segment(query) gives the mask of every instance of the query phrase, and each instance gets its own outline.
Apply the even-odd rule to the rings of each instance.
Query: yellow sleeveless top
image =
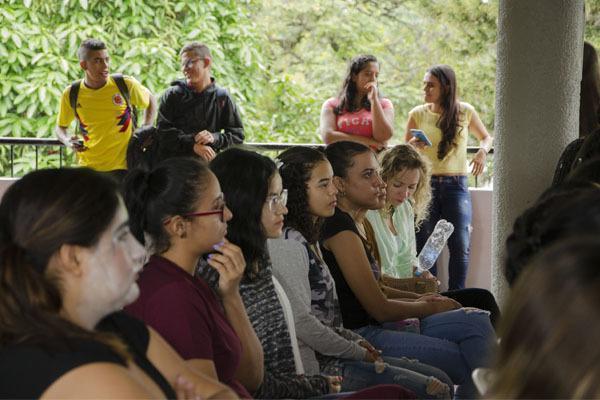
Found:
[[[421,154],[425,156],[431,161],[432,167],[432,174],[459,175],[466,175],[468,172],[467,149],[468,135],[468,129],[474,109],[469,103],[460,102],[460,111],[461,115],[457,134],[454,140],[456,146],[452,146],[446,156],[441,160],[438,159],[437,154],[438,146],[442,137],[442,131],[436,126],[441,114],[430,111],[429,104],[425,104],[415,107],[409,112],[409,116],[415,121],[417,128],[423,130],[431,142],[433,146],[427,146],[419,150]]]

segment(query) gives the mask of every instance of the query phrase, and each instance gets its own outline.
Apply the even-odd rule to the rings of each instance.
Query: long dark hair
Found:
[[[3,196],[0,206],[0,347],[22,342],[46,346],[52,345],[69,348],[69,339],[92,339],[105,343],[126,358],[126,348],[113,335],[89,331],[61,317],[60,313],[63,303],[59,274],[47,268],[50,258],[65,244],[89,247],[95,246],[114,218],[120,202],[116,183],[108,177],[86,168],[71,169],[49,169],[36,171],[28,174],[12,185]]]
[[[301,147],[291,147],[279,155],[277,158],[282,164],[279,169],[284,188],[288,189],[288,213],[285,217],[285,225],[294,229],[301,233],[309,243],[314,243],[318,240],[322,223],[324,219],[320,217],[310,218],[309,209],[308,192],[307,194],[308,187],[307,183],[310,179],[313,170],[318,163],[328,161],[323,151],[317,148]]]
[[[371,105],[367,96],[364,96],[359,107],[356,107],[355,103],[358,92],[355,82],[352,80],[371,62],[379,63],[376,57],[372,55],[359,55],[351,60],[350,64],[340,92],[338,96],[339,101],[338,106],[334,108],[334,113],[338,115],[344,112],[353,112],[363,108],[371,111]]]
[[[153,252],[159,254],[164,252],[170,248],[170,240],[163,223],[165,219],[172,216],[192,213],[200,200],[203,190],[207,185],[210,174],[207,164],[199,159],[185,158],[173,158],[159,163],[155,168],[149,171],[141,168],[130,171],[124,182],[124,197],[126,206],[129,212],[131,231],[140,243],[146,244],[145,233],[152,239],[151,247]]]
[[[447,65],[435,65],[426,71],[436,78],[437,78],[441,86],[441,100],[440,105],[442,109],[442,113],[437,123],[438,128],[442,131],[442,138],[438,146],[437,158],[441,160],[447,155],[451,148],[456,146],[455,139],[462,129],[460,122],[461,115],[460,110],[460,104],[458,100],[457,85],[455,73],[451,67]]]
[[[266,236],[262,224],[262,209],[267,197],[271,179],[277,171],[275,163],[269,158],[254,152],[238,148],[231,148],[218,154],[209,165],[217,177],[227,201],[227,205],[233,214],[233,218],[228,223],[228,239],[241,248],[248,266],[245,272],[246,276],[252,277],[256,270],[257,263],[264,261],[268,256],[266,249]]]
[[[348,169],[352,167],[353,163],[353,158],[357,155],[372,151],[369,147],[355,142],[345,141],[341,141],[330,144],[326,147],[325,152],[327,158],[331,164],[335,176],[346,178]]]

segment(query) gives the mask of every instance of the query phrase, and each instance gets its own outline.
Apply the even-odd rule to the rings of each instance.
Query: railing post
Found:
[[[59,168],[62,168],[63,158],[63,146],[60,146],[59,144]]]
[[[39,146],[36,145],[34,146],[35,150],[35,170],[38,170],[38,162]]]
[[[11,144],[10,147],[10,163],[11,173],[11,177],[14,177],[14,145]]]

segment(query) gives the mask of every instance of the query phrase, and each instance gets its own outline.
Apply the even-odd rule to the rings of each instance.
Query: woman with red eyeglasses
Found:
[[[189,158],[176,158],[159,163],[152,171],[132,170],[125,181],[125,202],[129,211],[131,229],[138,240],[149,248],[151,256],[139,276],[140,295],[137,301],[127,307],[126,311],[143,320],[160,333],[192,367],[230,386],[242,398],[249,398],[263,381],[263,351],[249,320],[238,288],[246,265],[241,249],[226,240],[227,223],[233,216],[227,207],[218,180],[203,162]],[[204,281],[194,276],[199,259],[207,254],[207,267],[219,272],[218,297]]]

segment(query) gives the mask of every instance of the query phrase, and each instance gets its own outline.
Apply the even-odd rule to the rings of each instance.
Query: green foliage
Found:
[[[273,127],[285,137],[295,137],[297,141],[313,141],[318,127],[320,108],[325,99],[337,95],[345,75],[348,61],[360,53],[374,54],[380,59],[381,69],[379,86],[384,94],[391,99],[395,107],[396,140],[401,142],[408,111],[422,102],[421,83],[426,68],[437,63],[448,63],[456,69],[464,98],[476,106],[488,126],[493,126],[493,104],[497,0],[485,3],[480,0],[407,0],[401,1],[335,0],[311,2],[295,2],[293,12],[288,9],[289,3],[278,0],[264,0],[260,9],[259,30],[266,33],[270,46],[265,48],[266,56],[271,62],[268,69],[275,89],[279,91],[278,83],[286,82],[284,95],[297,94],[299,100],[274,102],[268,97],[263,97],[267,101],[259,107],[282,119],[285,114],[296,123]]]
[[[52,137],[61,93],[73,81],[82,77],[76,53],[81,41],[92,36],[107,42],[111,58],[111,70],[134,76],[154,93],[159,94],[168,86],[170,81],[180,76],[178,52],[184,43],[194,40],[202,41],[211,48],[216,67],[214,73],[221,84],[229,88],[242,107],[250,103],[258,90],[256,76],[260,74],[257,36],[252,18],[248,13],[249,1],[222,0],[207,2],[170,1],[164,0],[43,0],[3,0],[0,9],[0,57],[5,60],[0,67],[1,76],[5,79],[0,80],[0,136],[25,137]],[[36,157],[26,148],[17,148],[15,154],[17,172],[27,170],[29,165],[34,163]],[[8,175],[7,162],[0,164],[0,174]],[[2,159],[6,161],[10,151],[4,147],[0,152]]]
[[[318,127],[321,104],[338,93],[350,58],[358,54],[370,52],[381,60],[380,88],[395,106],[395,141],[401,143],[408,110],[422,102],[421,83],[426,67],[445,62],[456,70],[462,99],[474,105],[488,129],[493,133],[495,80],[497,0],[212,0],[191,2],[183,0],[0,0],[0,73],[0,136],[52,137],[61,92],[71,81],[83,77],[75,54],[80,42],[91,36],[107,42],[112,60],[111,70],[134,76],[157,95],[163,92],[172,80],[181,76],[177,53],[184,43],[194,40],[205,42],[214,54],[213,73],[220,84],[230,90],[241,110],[248,140],[272,142],[319,142]],[[600,0],[586,0],[586,39],[596,46],[600,46]],[[34,163],[35,153],[30,149],[15,150],[19,174]],[[8,148],[0,148],[0,174],[7,174]],[[39,159],[47,165],[57,165],[58,155],[40,153]]]
[[[600,0],[585,0],[586,19],[585,34],[584,36],[586,40],[592,44],[596,49],[600,49]]]

